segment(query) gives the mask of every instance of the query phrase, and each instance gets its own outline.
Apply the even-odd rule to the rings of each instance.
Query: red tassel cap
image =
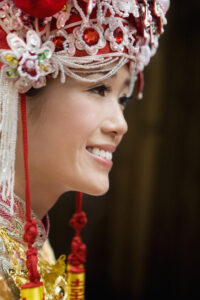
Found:
[[[20,8],[23,11],[33,17],[42,18],[48,17],[52,16],[61,10],[66,4],[67,0],[13,0],[16,6]]]

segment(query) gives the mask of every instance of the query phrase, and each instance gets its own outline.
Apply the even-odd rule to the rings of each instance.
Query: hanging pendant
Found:
[[[67,270],[68,292],[67,300],[73,300],[75,299],[80,300],[84,300],[85,290],[85,273],[84,264],[86,261],[86,245],[82,241],[80,234],[81,229],[85,226],[87,222],[87,218],[85,212],[82,211],[82,193],[78,192],[76,196],[76,211],[69,223],[71,227],[73,227],[75,231],[75,235],[72,241],[71,246],[71,253],[68,257]]]
[[[85,296],[85,272],[82,264],[80,267],[80,268],[82,271],[78,273],[74,272],[73,271],[73,266],[72,266],[68,264],[67,266],[67,270],[68,278],[67,276],[68,282],[68,295],[67,300],[71,300],[75,299],[79,300],[83,300],[85,299],[84,294]]]

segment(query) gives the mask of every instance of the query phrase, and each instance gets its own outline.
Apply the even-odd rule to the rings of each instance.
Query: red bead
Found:
[[[60,11],[66,4],[67,0],[13,0],[16,6],[20,8],[21,10],[34,17],[43,18],[47,17],[52,16],[56,13]]]
[[[119,27],[117,27],[114,31],[114,33],[113,34],[115,39],[118,44],[120,44],[123,40],[123,30]]]
[[[57,36],[59,37],[54,37],[53,40],[53,42],[55,46],[55,52],[61,51],[64,50],[63,44],[65,40],[66,39],[62,36]]]
[[[99,39],[99,34],[95,29],[91,28],[87,28],[84,32],[83,37],[84,41],[90,46],[92,46],[98,43]]]

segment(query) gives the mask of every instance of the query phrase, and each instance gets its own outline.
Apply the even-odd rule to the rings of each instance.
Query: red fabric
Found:
[[[17,7],[18,7],[24,11],[25,12],[34,17],[43,18],[47,17],[52,16],[56,13],[60,11],[64,6],[66,4],[66,0],[21,0],[13,0]]]
[[[10,49],[7,43],[7,42],[6,38],[7,34],[0,26],[0,49]],[[3,65],[2,61],[1,63],[0,61],[0,70]]]
[[[0,26],[0,49],[10,49],[7,43],[6,36],[7,38],[7,34]]]

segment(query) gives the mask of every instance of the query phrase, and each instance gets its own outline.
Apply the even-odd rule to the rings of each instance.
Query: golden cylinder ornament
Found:
[[[67,266],[68,272],[68,277],[67,275],[68,283],[68,295],[67,300],[84,300],[85,298],[85,272],[78,273],[74,273],[70,271],[70,265]]]
[[[31,287],[25,287],[25,286],[21,288],[21,298],[19,299],[24,300],[45,300],[44,289],[43,285],[39,285],[41,286]]]

